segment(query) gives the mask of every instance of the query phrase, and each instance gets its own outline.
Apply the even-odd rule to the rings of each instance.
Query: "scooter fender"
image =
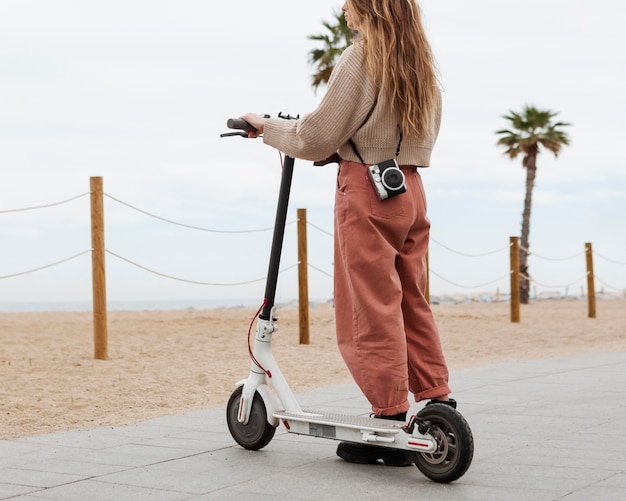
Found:
[[[262,399],[265,407],[268,423],[272,426],[277,427],[280,423],[278,418],[273,415],[282,408],[280,401],[276,395],[267,384],[261,384],[256,389],[256,390]],[[244,402],[240,402],[239,421],[245,424],[248,422],[251,410],[251,399],[249,399]],[[246,379],[238,382],[236,386],[239,387],[243,387],[248,380]],[[242,403],[244,403],[244,407],[241,408]]]

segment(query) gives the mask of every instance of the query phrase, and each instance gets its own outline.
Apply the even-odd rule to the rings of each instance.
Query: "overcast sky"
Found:
[[[292,2],[287,0],[220,2],[174,0],[0,0],[0,211],[50,204],[88,193],[90,176],[104,177],[107,250],[159,273],[197,282],[234,284],[265,277],[272,233],[212,233],[169,224],[119,203],[116,199],[166,219],[208,229],[239,231],[271,227],[280,177],[279,154],[258,140],[220,139],[227,118],[248,112],[301,114],[313,110],[325,90],[313,91],[307,53],[317,45],[306,38],[322,31],[322,20],[331,20],[339,1]],[[443,124],[430,169],[423,171],[432,223],[431,294],[508,291],[508,236],[519,235],[526,176],[519,159],[510,161],[496,145],[495,131],[508,125],[501,115],[529,104],[559,112],[558,119],[570,123],[571,144],[555,160],[550,152],[540,154],[532,217],[530,270],[538,292],[556,290],[579,293],[585,282],[584,242],[593,242],[598,290],[617,293],[626,287],[626,125],[626,66],[624,58],[626,5],[612,0],[527,0],[519,3],[496,0],[422,0],[424,20],[439,63],[445,95]],[[69,203],[38,210],[0,213],[0,277],[37,268],[90,249],[89,197],[85,195]],[[309,228],[310,296],[321,299],[332,297],[332,213],[336,167],[319,168],[297,161],[288,220],[296,221],[296,207],[308,208]],[[193,284],[154,275],[110,254],[106,256],[109,300],[262,298],[264,283],[222,286]],[[0,280],[0,301],[66,301],[91,299],[91,266],[88,253],[63,264],[22,276]],[[287,227],[278,299],[291,299],[297,295],[295,223]]]

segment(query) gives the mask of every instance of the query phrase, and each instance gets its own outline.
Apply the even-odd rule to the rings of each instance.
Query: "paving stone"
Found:
[[[397,468],[380,465],[353,465],[340,460],[335,453],[338,442],[287,433],[283,427],[278,428],[272,441],[261,451],[248,451],[238,446],[228,432],[224,408],[195,411],[178,416],[168,416],[126,426],[70,431],[12,440],[0,441],[0,499],[37,500],[132,500],[148,498],[159,500],[271,500],[418,499],[535,501],[552,500],[624,499],[626,481],[626,353],[612,352],[560,359],[510,362],[452,372],[451,383],[459,408],[471,426],[475,443],[474,462],[464,477],[451,484],[438,484],[427,479],[416,467]],[[367,402],[353,383],[322,388],[297,396],[302,408],[369,416]],[[410,409],[416,413],[425,404],[416,402]]]

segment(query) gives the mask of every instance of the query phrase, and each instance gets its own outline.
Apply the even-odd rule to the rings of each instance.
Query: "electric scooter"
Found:
[[[272,440],[276,429],[281,423],[289,433],[406,450],[414,453],[414,463],[424,475],[435,482],[446,483],[459,479],[466,472],[472,462],[474,446],[472,432],[467,422],[455,408],[442,403],[431,403],[409,418],[407,423],[372,417],[347,415],[302,409],[289,386],[272,354],[271,345],[273,335],[278,328],[274,303],[295,158],[285,155],[283,165],[264,300],[250,326],[248,344],[252,366],[248,378],[237,383],[227,405],[227,422],[230,433],[238,444],[248,450],[260,450]],[[245,131],[256,131],[253,126],[241,119],[229,119],[226,127],[239,131],[224,133],[220,137],[237,136],[248,137]],[[257,323],[253,348],[250,347],[250,335],[255,318]],[[291,119],[295,117],[279,114],[280,118]]]

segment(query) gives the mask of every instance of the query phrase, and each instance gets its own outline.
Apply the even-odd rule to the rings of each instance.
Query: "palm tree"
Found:
[[[314,49],[309,52],[309,63],[316,67],[316,72],[313,76],[312,86],[316,91],[321,84],[327,83],[337,60],[341,54],[350,44],[354,35],[352,30],[348,27],[343,13],[339,10],[334,12],[334,24],[324,21],[323,25],[326,30],[326,33],[308,36],[308,40],[320,41],[324,45],[320,48]]]
[[[533,106],[525,105],[520,114],[512,111],[502,117],[511,122],[512,130],[504,129],[496,132],[500,137],[497,144],[506,148],[505,153],[512,159],[516,158],[519,154],[523,155],[522,164],[526,171],[526,189],[522,221],[520,252],[520,300],[522,304],[528,304],[529,299],[530,281],[528,270],[529,238],[532,196],[537,169],[536,162],[537,157],[540,152],[540,146],[550,151],[557,157],[563,145],[569,145],[569,138],[561,128],[572,124],[552,121],[557,114],[549,110],[540,110]]]

